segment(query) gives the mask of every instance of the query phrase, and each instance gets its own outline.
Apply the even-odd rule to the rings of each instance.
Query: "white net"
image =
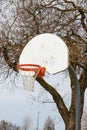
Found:
[[[34,87],[35,83],[34,85],[35,81],[35,80],[40,71],[40,67],[37,72],[36,74],[34,71],[24,71],[20,69],[19,71],[21,75],[23,83],[23,88],[30,91],[34,91]],[[31,68],[35,68],[33,67],[31,66]],[[26,68],[28,68],[27,65]]]
[[[31,76],[26,75],[22,75],[23,87],[25,89],[30,91],[34,91],[34,88],[35,78]]]
[[[20,73],[22,78],[23,84],[23,88],[29,91],[34,91],[34,86],[35,80],[36,76],[35,78],[35,72],[33,71],[24,71],[20,70]]]

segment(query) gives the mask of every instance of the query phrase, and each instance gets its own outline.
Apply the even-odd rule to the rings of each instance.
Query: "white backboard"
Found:
[[[20,56],[19,63],[20,64],[37,64],[43,67],[46,67],[46,71],[50,73],[50,74],[54,74],[56,73],[64,70],[67,69],[68,65],[69,65],[68,60],[68,49],[66,45],[62,39],[61,39],[57,36],[53,34],[48,33],[44,33],[44,34],[37,35],[37,36],[30,40],[26,46],[24,48]]]

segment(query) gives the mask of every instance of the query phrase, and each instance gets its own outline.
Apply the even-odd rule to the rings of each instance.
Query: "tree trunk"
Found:
[[[75,126],[70,123],[68,123],[65,128],[65,130],[75,130]]]

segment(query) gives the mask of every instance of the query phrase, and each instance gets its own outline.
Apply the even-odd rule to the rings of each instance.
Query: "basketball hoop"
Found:
[[[17,68],[18,68],[21,75],[22,76],[23,84],[24,89],[31,91],[35,90],[34,89],[34,84],[36,77],[40,77],[45,76],[45,72],[46,68],[44,67],[39,66],[41,65],[31,64],[18,64]]]

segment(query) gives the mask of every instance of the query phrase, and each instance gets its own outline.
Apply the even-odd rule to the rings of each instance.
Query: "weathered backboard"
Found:
[[[57,36],[53,34],[48,33],[44,33],[44,34],[37,35],[37,36],[30,40],[26,46],[24,48],[20,56],[19,63],[20,64],[37,64],[43,67],[46,67],[46,71],[50,73],[50,74],[54,74],[56,73],[64,70],[67,69],[68,65],[69,65],[68,60],[68,49],[66,45],[62,39],[61,39]]]

